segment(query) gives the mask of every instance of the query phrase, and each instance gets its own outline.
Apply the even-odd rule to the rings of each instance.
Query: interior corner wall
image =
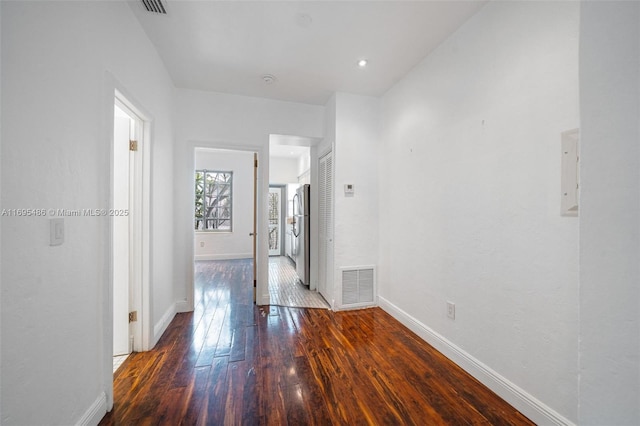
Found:
[[[109,217],[64,217],[64,244],[49,247],[49,209],[108,209],[110,200],[110,146],[113,133],[114,80],[152,116],[152,235],[151,281],[154,309],[164,312],[174,302],[171,278],[173,222],[172,177],[172,83],[159,57],[126,2],[2,2],[1,90],[2,140],[1,190],[4,209],[45,209],[45,216],[2,216],[2,315],[1,424],[97,424],[112,399],[112,343],[103,337],[110,334]]]
[[[311,167],[311,155],[303,155],[298,158],[297,167],[297,174],[299,177],[304,175],[308,173],[310,173]]]
[[[640,6],[638,2],[596,2],[584,1],[581,8],[580,73],[581,136],[580,249],[580,408],[579,423],[586,425],[640,425],[640,184],[640,80]]]
[[[477,376],[530,418],[541,423],[578,421],[579,219],[560,216],[560,132],[579,127],[578,66],[579,10],[578,2],[490,2],[382,97],[382,132],[379,159],[380,207],[379,282],[380,304],[448,354],[458,356]],[[447,318],[447,301],[455,303],[455,319]]]
[[[327,102],[324,107],[324,138],[318,145],[318,156],[321,157],[331,150],[332,150],[335,142],[336,134],[336,93],[334,93]]]
[[[335,140],[333,156],[334,164],[334,236],[333,240],[334,294],[337,309],[342,308],[341,268],[377,265],[378,253],[378,176],[379,112],[379,98],[342,93],[336,93],[335,98]],[[354,194],[346,194],[343,187],[347,184],[353,185]]]
[[[216,171],[233,171],[232,186],[232,230],[228,232],[218,232],[196,231],[194,244],[195,260],[245,259],[253,257],[252,239],[249,234],[253,231],[253,152],[246,151],[198,150],[196,154],[196,169],[204,169]]]

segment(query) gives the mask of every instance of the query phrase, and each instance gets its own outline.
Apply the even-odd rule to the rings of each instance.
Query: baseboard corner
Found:
[[[166,330],[168,326],[173,319],[177,312],[177,302],[173,302],[169,307],[162,317],[154,326],[154,342],[157,342]]]
[[[79,426],[93,426],[98,425],[107,412],[107,403],[106,394],[103,391],[98,397],[91,405],[75,425]]]

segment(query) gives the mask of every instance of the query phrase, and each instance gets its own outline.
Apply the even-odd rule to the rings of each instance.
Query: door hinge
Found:
[[[254,168],[258,168],[258,160],[256,159],[254,159]]]
[[[129,147],[130,151],[137,151],[138,149],[138,142],[135,140],[130,140],[130,142]]]
[[[137,311],[133,311],[128,314],[129,318],[129,322],[136,322],[137,320]]]

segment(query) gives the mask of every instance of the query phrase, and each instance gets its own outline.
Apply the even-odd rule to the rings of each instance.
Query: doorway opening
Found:
[[[216,262],[221,263],[232,260],[250,261],[253,265],[253,277],[248,278],[246,285],[256,288],[256,240],[257,154],[251,151],[211,148],[195,148],[194,169],[194,239],[193,237],[195,279],[199,285],[194,285],[194,310],[200,305],[208,303],[207,286],[201,285],[198,271],[216,269]]]
[[[319,141],[312,138],[284,135],[271,135],[269,147],[270,167],[269,180],[271,197],[280,197],[286,204],[279,213],[275,207],[282,206],[272,198],[269,207],[269,242],[271,247],[279,229],[284,228],[280,233],[280,245],[276,250],[270,251],[269,266],[269,292],[271,304],[294,307],[328,308],[329,306],[317,290],[317,211],[316,204],[317,167],[312,159],[316,154],[316,146]],[[280,223],[275,222],[276,217]]]
[[[124,96],[117,91],[114,102],[114,120],[112,158],[111,207],[109,213],[111,224],[111,252],[113,344],[113,360],[114,373],[117,368],[132,351],[140,351],[145,349],[145,334],[142,329],[147,312],[143,297],[145,284],[148,279],[148,233],[144,231],[148,225],[148,193],[145,189],[148,181],[144,167],[148,142],[148,123],[140,113]]]

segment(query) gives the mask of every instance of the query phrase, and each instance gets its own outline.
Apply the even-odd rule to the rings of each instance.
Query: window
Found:
[[[233,172],[229,172],[202,170],[196,170],[195,175],[195,229],[201,231],[232,231],[232,184]]]

